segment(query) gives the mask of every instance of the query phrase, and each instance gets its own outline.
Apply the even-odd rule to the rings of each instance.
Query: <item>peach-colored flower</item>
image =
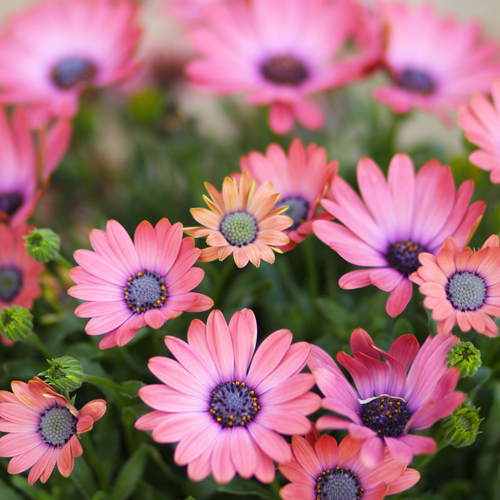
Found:
[[[203,197],[210,209],[200,208],[191,209],[192,216],[205,227],[192,227],[183,229],[188,234],[195,237],[207,237],[207,244],[211,246],[202,250],[199,260],[203,262],[212,261],[218,259],[223,260],[233,253],[235,262],[238,267],[245,267],[249,261],[256,266],[260,265],[260,259],[270,263],[274,263],[275,257],[273,251],[281,253],[278,247],[288,244],[290,240],[283,231],[293,224],[293,220],[281,214],[287,210],[287,206],[274,208],[279,196],[275,191],[272,182],[268,181],[255,190],[255,181],[251,182],[246,171],[241,176],[238,187],[236,180],[228,177],[224,179],[222,194],[217,191],[210,183],[204,183],[212,199]]]

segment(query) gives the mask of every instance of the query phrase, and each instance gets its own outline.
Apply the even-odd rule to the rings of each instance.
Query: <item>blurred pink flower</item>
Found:
[[[279,469],[291,483],[285,485],[280,491],[280,496],[285,500],[315,500],[346,499],[381,500],[387,495],[391,495],[408,489],[418,482],[420,476],[419,472],[413,469],[404,467],[387,453],[382,463],[374,467],[364,465],[360,459],[361,442],[347,435],[337,446],[337,441],[332,436],[326,435],[318,436],[310,435],[305,438],[293,435],[291,444],[293,456],[292,462],[279,464]]]
[[[79,95],[88,88],[108,86],[119,83],[134,73],[137,65],[132,56],[140,36],[140,30],[136,23],[137,8],[132,0],[67,0],[63,1],[47,0],[31,7],[10,20],[7,32],[0,37],[0,102],[6,104],[18,104],[29,105],[33,124],[46,122],[51,116],[71,117],[77,113]]]
[[[36,376],[35,378],[27,383],[14,380],[11,385],[13,393],[6,391],[0,391],[0,431],[8,434],[0,438],[0,457],[13,457],[9,463],[8,470],[9,474],[18,474],[32,467],[28,477],[28,483],[32,486],[39,478],[44,483],[48,480],[56,464],[63,477],[68,477],[73,469],[75,457],[79,457],[83,452],[78,436],[92,429],[94,422],[100,419],[106,411],[106,402],[101,399],[91,401],[78,411],[68,400]]]
[[[256,351],[257,331],[255,316],[251,310],[245,308],[233,315],[228,325],[220,311],[211,311],[206,325],[197,319],[192,322],[188,331],[188,343],[174,337],[166,337],[164,342],[178,361],[163,357],[150,358],[149,368],[163,383],[145,386],[138,391],[141,399],[155,410],[139,418],[135,427],[141,430],[152,430],[152,437],[156,442],[169,443],[178,442],[173,458],[178,465],[188,465],[188,475],[192,481],[201,481],[211,473],[217,483],[228,483],[237,472],[243,478],[254,476],[263,483],[270,483],[275,477],[275,468],[272,461],[287,462],[292,458],[290,446],[280,434],[292,435],[309,433],[311,422],[305,417],[320,408],[320,397],[308,391],[314,386],[314,377],[308,373],[298,373],[304,368],[310,353],[310,345],[302,341],[291,345],[293,335],[287,330],[278,330],[265,339]]]
[[[313,223],[314,234],[350,263],[370,268],[350,272],[342,276],[339,282],[340,287],[346,289],[360,288],[372,284],[384,291],[390,292],[385,311],[392,317],[399,315],[406,307],[412,296],[413,288],[408,276],[419,267],[418,255],[422,252],[436,253],[447,236],[453,235],[461,249],[468,242],[480,221],[485,208],[484,201],[478,201],[468,207],[473,191],[473,180],[468,180],[461,185],[457,192],[450,168],[433,159],[424,165],[415,176],[413,164],[408,156],[397,153],[390,163],[387,181],[377,165],[369,158],[360,159],[357,170],[358,184],[363,199],[339,176],[335,177],[327,199],[321,201],[323,207],[341,222],[319,221]]]
[[[446,123],[450,123],[449,113],[468,100],[471,92],[488,92],[493,78],[500,75],[499,48],[497,42],[482,42],[480,26],[475,23],[458,22],[451,17],[439,18],[430,4],[411,7],[402,2],[386,2],[380,4],[381,21],[385,26],[387,36],[383,58],[383,64],[392,76],[393,84],[376,89],[374,93],[375,99],[388,105],[397,113],[407,113],[413,108],[418,108],[435,114]]]
[[[411,429],[426,429],[438,420],[448,416],[466,399],[463,393],[454,391],[459,379],[459,371],[455,368],[447,368],[446,354],[450,347],[459,342],[459,338],[450,334],[446,335],[429,336],[420,349],[417,339],[412,335],[401,336],[392,343],[388,353],[376,347],[367,332],[359,328],[351,334],[351,348],[354,358],[343,352],[337,353],[337,360],[350,374],[355,384],[355,390],[329,355],[318,347],[312,346],[311,356],[308,365],[316,378],[316,383],[324,396],[322,407],[344,417],[322,416],[317,420],[317,429],[346,429],[353,438],[362,442],[361,459],[364,464],[371,467],[383,462],[386,448],[395,459],[403,465],[409,464],[415,455],[434,453],[437,445],[432,438],[408,433]],[[386,358],[384,363],[379,356]]]
[[[473,152],[469,157],[470,162],[482,169],[491,172],[490,177],[492,183],[500,183],[500,78],[493,82],[491,91],[493,99],[493,104],[484,95],[478,94],[473,95],[469,104],[460,106],[457,118],[458,123],[465,133],[465,137],[472,143],[480,147],[480,149]]]
[[[426,253],[418,255],[422,266],[410,276],[411,281],[419,285],[419,290],[425,297],[423,305],[432,310],[432,318],[438,321],[438,333],[450,333],[456,323],[464,333],[472,328],[477,332],[492,337],[498,336],[498,327],[490,316],[500,317],[500,256],[499,237],[492,234],[477,252],[473,252],[468,246],[461,251],[452,237],[448,237],[443,244],[437,256]]]
[[[379,56],[371,49],[359,51],[354,55],[346,56],[342,51],[349,37],[355,37],[361,23],[360,6],[348,0],[251,0],[234,0],[230,2],[218,3],[207,9],[207,23],[190,30],[190,40],[202,57],[188,64],[186,71],[197,88],[222,95],[244,92],[249,103],[256,105],[270,105],[269,122],[273,131],[282,134],[291,130],[296,119],[307,128],[318,129],[323,125],[324,117],[320,108],[310,99],[309,95],[332,89],[356,80],[372,67]]]
[[[85,329],[88,335],[107,334],[98,345],[103,349],[127,344],[136,334],[139,329],[147,325],[155,329],[162,327],[165,322],[178,316],[184,311],[193,312],[204,311],[212,307],[213,302],[209,297],[192,291],[204,278],[204,270],[193,266],[198,259],[201,250],[194,248],[193,238],[182,238],[183,230],[181,223],[172,224],[164,218],[154,227],[147,221],[142,222],[136,230],[133,242],[123,227],[116,221],[112,220],[107,223],[106,232],[95,229],[90,233],[90,240],[94,251],[78,250],[74,253],[74,258],[81,267],[75,267],[69,273],[77,285],[68,289],[68,294],[76,298],[89,301],[78,306],[75,311],[76,317],[91,318]]]
[[[206,11],[208,7],[219,1],[223,2],[233,0],[166,0],[165,7],[165,12],[168,18],[173,17],[183,22],[190,24],[203,22],[206,17]]]
[[[45,130],[40,130],[38,134],[38,152],[32,137],[28,115],[24,109],[18,108],[14,111],[11,125],[4,110],[0,107],[0,218],[6,221],[13,227],[25,223],[30,216],[48,178],[65,154],[71,135],[71,124],[66,120],[59,120]]]
[[[290,239],[290,243],[279,248],[283,251],[291,250],[298,243],[304,240],[306,235],[312,233],[312,221],[320,219],[325,216],[332,218],[328,212],[324,212],[315,215],[321,199],[325,196],[338,169],[338,161],[332,161],[327,163],[326,150],[312,143],[305,149],[300,139],[294,139],[290,146],[288,155],[276,144],[272,144],[268,148],[265,156],[258,152],[252,152],[246,157],[241,158],[240,166],[242,171],[247,171],[251,181],[255,179],[257,188],[267,181],[272,181],[275,191],[281,194],[276,207],[289,206],[283,214],[293,219],[293,225],[284,231]]]
[[[25,225],[16,228],[12,228],[5,224],[0,224],[0,310],[13,305],[17,305],[31,310],[34,300],[40,296],[41,290],[39,285],[40,279],[40,274],[44,268],[43,264],[37,262],[27,254],[25,247],[25,242],[22,236],[28,234],[30,228]]]

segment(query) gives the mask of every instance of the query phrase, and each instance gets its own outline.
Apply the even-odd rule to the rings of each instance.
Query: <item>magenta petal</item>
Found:
[[[344,419],[336,417],[330,416],[323,416],[318,419],[316,423],[318,430],[326,430],[330,429],[335,430],[343,430],[348,428],[351,423],[351,421]]]
[[[135,424],[135,428],[139,430],[148,431],[152,430],[163,422],[166,416],[169,416],[169,414],[160,411],[154,410],[142,416],[137,420]]]
[[[122,299],[117,301],[99,302],[86,302],[78,306],[75,310],[75,316],[83,318],[88,318],[113,314],[123,309],[128,309],[126,304]]]
[[[231,432],[231,455],[232,461],[236,470],[241,477],[247,479],[254,475],[257,464],[257,454],[255,448],[256,446],[246,428],[234,428]]]
[[[112,314],[92,318],[87,324],[85,330],[88,335],[98,335],[106,333],[117,328],[122,325],[125,321],[131,317],[133,313],[129,309],[125,308]]]
[[[397,338],[392,344],[389,350],[389,354],[399,361],[403,366],[406,372],[418,353],[420,347],[417,339],[412,335],[408,334]]]
[[[130,237],[124,228],[117,221],[111,220],[107,222],[106,230],[110,245],[114,252],[126,268],[130,274],[130,276],[133,276],[141,270],[141,266],[137,254],[135,247]]]
[[[178,442],[195,429],[207,428],[211,424],[213,419],[205,412],[186,412],[180,413],[164,414],[159,424],[153,430],[152,437],[155,442],[162,443],[169,443]]]
[[[384,441],[389,451],[394,458],[400,463],[404,466],[407,466],[411,462],[413,458],[413,454],[412,450],[402,439],[394,437],[385,437]]]
[[[414,455],[431,454],[435,453],[437,450],[437,445],[435,440],[427,436],[423,436],[410,434],[406,434],[398,438],[403,442],[411,449]]]
[[[363,363],[356,359],[354,359],[343,352],[339,352],[337,356],[339,363],[343,365],[352,377],[361,398],[362,399],[368,399],[374,395],[372,380],[372,376],[368,368]]]
[[[257,421],[253,421],[248,427],[248,429],[253,438],[265,454],[278,463],[291,460],[292,455],[290,447],[284,438],[275,432],[266,428],[266,427],[260,425]]]
[[[367,467],[371,468],[375,467],[379,465],[383,462],[384,458],[384,440],[377,436],[374,436],[365,440],[361,449],[361,453],[360,457],[363,464]]]
[[[372,284],[370,276],[374,269],[363,269],[359,270],[352,271],[343,275],[339,280],[339,284],[340,288],[348,290],[361,288]]]
[[[382,268],[374,270],[370,273],[370,279],[373,285],[382,290],[389,292],[393,290],[400,282],[403,278],[403,275],[398,271],[394,269],[390,268]]]
[[[187,472],[188,476],[191,480],[196,482],[201,481],[208,477],[211,471],[211,463],[212,449],[206,449],[200,456],[189,463],[187,468]]]
[[[179,392],[161,384],[151,384],[141,388],[139,394],[144,403],[154,409],[166,412],[201,412],[208,411],[209,407],[209,403],[196,397]]]
[[[275,431],[281,434],[290,435],[305,435],[311,429],[311,422],[301,413],[291,410],[277,410],[272,408],[262,409],[259,413],[257,418],[259,423],[267,428]]]
[[[413,290],[413,285],[408,278],[403,278],[395,288],[391,292],[387,301],[386,306],[386,310],[389,315],[394,318],[400,314],[406,307],[412,296]]]
[[[86,250],[76,250],[74,253],[74,259],[80,266],[88,272],[96,276],[109,282],[123,287],[127,280],[128,276],[123,273],[113,262],[102,256],[94,252]]]
[[[255,388],[262,404],[266,406],[276,404],[282,403],[301,396],[314,387],[315,379],[313,375],[308,373],[301,373],[291,377],[264,393],[260,392],[260,385]]]

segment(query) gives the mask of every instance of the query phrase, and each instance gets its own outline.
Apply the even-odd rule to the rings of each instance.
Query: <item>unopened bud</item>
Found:
[[[453,447],[459,448],[471,445],[475,440],[479,432],[480,423],[485,419],[479,418],[479,412],[480,408],[476,408],[470,402],[463,407],[458,409],[449,417],[443,421],[442,426],[444,437]]]
[[[47,379],[46,381],[55,388],[63,392],[67,391],[71,392],[81,387],[83,380],[83,371],[81,363],[77,360],[69,356],[64,356],[56,359],[47,360],[50,365],[49,369],[39,374],[39,376],[43,376]]]
[[[60,237],[50,229],[33,229],[28,236],[24,236],[26,249],[27,252],[35,261],[44,263],[48,262],[58,255],[60,247]]]
[[[0,333],[9,340],[13,342],[25,339],[32,330],[33,324],[33,317],[30,311],[22,307],[14,305],[15,306],[3,308],[0,314]]]
[[[464,341],[452,346],[446,354],[448,368],[455,367],[459,369],[460,375],[462,377],[472,377],[478,370],[482,364],[480,351],[469,341],[465,342]]]

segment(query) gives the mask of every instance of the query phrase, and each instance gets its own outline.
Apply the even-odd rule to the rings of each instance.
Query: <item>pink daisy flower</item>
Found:
[[[360,500],[382,500],[387,495],[391,495],[409,489],[419,481],[420,475],[416,470],[404,467],[387,453],[382,463],[374,467],[367,467],[360,459],[361,442],[354,439],[350,436],[346,437],[339,443],[330,435],[315,436],[308,435],[305,440],[301,435],[292,437],[292,446],[293,460],[287,464],[281,463],[278,467],[285,477],[292,482],[280,489],[280,496],[285,500],[335,500],[339,499]]]
[[[25,225],[16,228],[12,228],[5,224],[0,224],[0,310],[6,307],[17,305],[31,310],[34,300],[40,296],[41,290],[39,285],[40,279],[40,275],[44,268],[43,264],[37,262],[28,255],[25,248],[25,242],[23,236],[29,233],[30,228]]]
[[[369,158],[362,159],[358,164],[357,173],[359,187],[363,201],[344,180],[336,175],[329,193],[329,200],[321,200],[323,207],[341,222],[319,221],[313,223],[313,232],[325,243],[329,245],[343,258],[353,264],[370,268],[346,273],[339,281],[340,288],[355,289],[373,284],[381,290],[390,292],[385,311],[394,318],[404,310],[412,296],[413,290],[409,275],[419,267],[418,255],[422,252],[436,253],[447,236],[453,236],[461,248],[467,243],[474,232],[485,209],[485,203],[479,200],[468,207],[473,191],[473,180],[463,182],[456,193],[453,177],[449,166],[441,166],[437,160],[432,160],[423,166],[415,177],[413,164],[408,156],[397,153],[390,163],[387,181],[376,164]]]
[[[172,224],[164,218],[154,227],[145,220],[137,227],[133,242],[123,227],[113,220],[107,222],[106,232],[95,229],[90,233],[90,241],[94,251],[78,250],[73,255],[79,266],[72,269],[70,275],[77,285],[68,290],[69,296],[88,301],[76,308],[75,313],[78,317],[91,318],[85,329],[88,335],[108,334],[99,343],[101,349],[128,344],[140,328],[147,325],[155,329],[162,327],[165,322],[178,316],[184,311],[193,312],[204,311],[212,307],[213,302],[209,297],[192,291],[204,278],[204,270],[192,266],[198,259],[201,250],[195,248],[192,238],[182,238],[183,231],[181,223]]]
[[[421,348],[413,335],[403,335],[392,343],[388,353],[376,347],[370,336],[363,329],[355,329],[351,336],[351,348],[354,358],[343,352],[337,353],[337,360],[350,374],[355,384],[355,389],[327,353],[313,345],[309,366],[316,378],[317,385],[325,396],[322,403],[323,407],[347,419],[331,416],[320,417],[317,422],[318,429],[346,429],[353,438],[362,442],[361,451],[361,461],[371,467],[384,461],[385,447],[397,461],[404,465],[410,464],[414,455],[433,453],[437,450],[433,438],[407,433],[413,429],[426,429],[438,420],[448,416],[465,400],[465,394],[454,391],[459,378],[459,370],[447,367],[446,354],[450,347],[460,341],[458,337],[447,335],[429,336]],[[385,363],[379,356],[385,357]]]
[[[419,291],[425,295],[424,306],[432,311],[432,318],[438,321],[438,333],[443,334],[450,333],[456,323],[464,333],[472,328],[477,332],[493,338],[498,334],[498,327],[490,316],[500,317],[500,256],[499,237],[493,234],[476,253],[467,247],[460,251],[455,240],[451,237],[446,239],[437,256],[426,253],[418,255],[422,266],[409,277],[415,283],[419,285]]]
[[[473,143],[481,148],[473,152],[469,157],[470,162],[482,169],[491,172],[490,177],[492,183],[500,183],[500,79],[497,79],[493,82],[491,91],[493,99],[493,104],[483,94],[474,94],[469,104],[460,106],[458,112],[457,120],[460,127],[464,130],[466,139]]]
[[[274,252],[283,253],[279,248],[289,243],[289,238],[283,231],[293,224],[292,218],[280,214],[286,211],[285,207],[274,208],[279,196],[269,180],[255,190],[255,180],[251,182],[247,172],[243,172],[238,182],[226,176],[221,194],[210,183],[204,183],[212,199],[203,197],[210,209],[200,208],[191,209],[191,214],[204,227],[190,227],[183,230],[193,237],[206,237],[209,247],[201,250],[200,261],[206,262],[218,259],[223,260],[232,254],[237,267],[244,267],[250,262],[258,267],[261,259],[272,264],[275,260]]]
[[[296,119],[307,128],[318,129],[323,125],[324,117],[320,108],[310,99],[310,95],[343,85],[359,78],[373,65],[376,59],[372,50],[361,51],[356,55],[347,57],[341,53],[348,38],[356,35],[360,21],[360,6],[348,0],[257,0],[235,0],[216,4],[207,9],[206,23],[190,30],[190,38],[193,46],[201,54],[201,58],[188,64],[186,71],[194,84],[201,89],[223,95],[245,92],[248,103],[256,105],[270,105],[269,122],[273,131],[282,134],[291,130]]]
[[[65,120],[61,120],[55,123],[45,131],[40,131],[39,138],[41,145],[37,150],[32,137],[28,116],[24,109],[18,108],[14,111],[11,125],[4,110],[0,107],[0,218],[6,221],[12,226],[17,226],[26,222],[42,192],[43,186],[64,155],[71,136],[71,124]],[[41,150],[45,154],[43,159],[39,157]]]
[[[0,431],[8,434],[0,438],[0,457],[13,457],[9,462],[8,473],[17,474],[31,468],[28,478],[29,485],[33,485],[39,478],[44,483],[48,480],[56,464],[63,477],[68,477],[73,470],[74,458],[80,456],[83,452],[78,435],[91,430],[95,421],[99,420],[106,412],[106,402],[101,399],[91,401],[78,411],[68,400],[36,376],[35,378],[27,383],[15,381],[11,384],[13,393],[6,391],[0,391]]]
[[[51,116],[71,117],[77,113],[79,95],[88,88],[109,86],[120,82],[134,73],[138,64],[131,57],[141,34],[136,22],[137,8],[132,0],[67,0],[63,1],[49,0],[40,3],[11,19],[7,32],[0,39],[0,102],[8,104],[28,104],[32,109],[34,122],[43,122]]]
[[[275,478],[275,468],[272,461],[286,462],[292,459],[290,447],[282,435],[304,434],[310,431],[311,423],[306,416],[320,408],[320,397],[308,391],[314,386],[314,377],[307,373],[298,373],[304,368],[310,353],[310,345],[302,341],[291,345],[293,335],[287,330],[278,330],[267,337],[256,351],[257,327],[253,312],[247,308],[233,314],[228,326],[220,310],[211,311],[206,325],[197,319],[192,322],[188,331],[188,343],[174,337],[166,337],[164,342],[178,361],[163,357],[150,358],[149,368],[163,383],[142,387],[138,394],[144,402],[155,410],[141,417],[136,423],[136,429],[153,431],[151,436],[156,442],[169,443],[178,442],[173,458],[178,465],[186,465],[189,478],[194,481],[200,481],[212,473],[215,481],[222,484],[231,481],[236,473],[245,478],[255,477],[262,482],[269,483]]]
[[[385,25],[387,35],[383,63],[392,77],[394,84],[376,89],[374,93],[375,99],[388,105],[397,113],[406,113],[415,108],[434,113],[444,121],[450,123],[449,112],[455,110],[458,105],[466,102],[472,92],[488,92],[493,78],[500,75],[500,62],[498,58],[498,44],[494,42],[482,42],[480,26],[475,23],[458,22],[450,17],[441,18],[436,15],[432,6],[428,4],[413,7],[401,2],[387,2],[380,5],[382,21]]]
[[[277,207],[288,207],[284,214],[293,220],[293,225],[284,231],[290,239],[290,243],[279,249],[283,251],[291,250],[297,243],[304,241],[306,234],[312,233],[312,221],[320,219],[325,215],[331,218],[327,211],[315,215],[321,199],[325,196],[338,169],[338,161],[332,161],[327,163],[326,150],[311,144],[305,149],[300,139],[294,139],[290,146],[288,155],[276,144],[272,144],[268,148],[265,156],[257,152],[250,153],[248,157],[241,158],[240,166],[242,171],[247,171],[251,180],[256,180],[256,188],[267,181],[271,181],[276,191],[280,193],[280,197]]]
[[[186,23],[195,23],[204,22],[206,15],[206,11],[208,7],[219,1],[231,1],[229,0],[167,0],[165,7],[165,11],[168,17],[172,16]]]

